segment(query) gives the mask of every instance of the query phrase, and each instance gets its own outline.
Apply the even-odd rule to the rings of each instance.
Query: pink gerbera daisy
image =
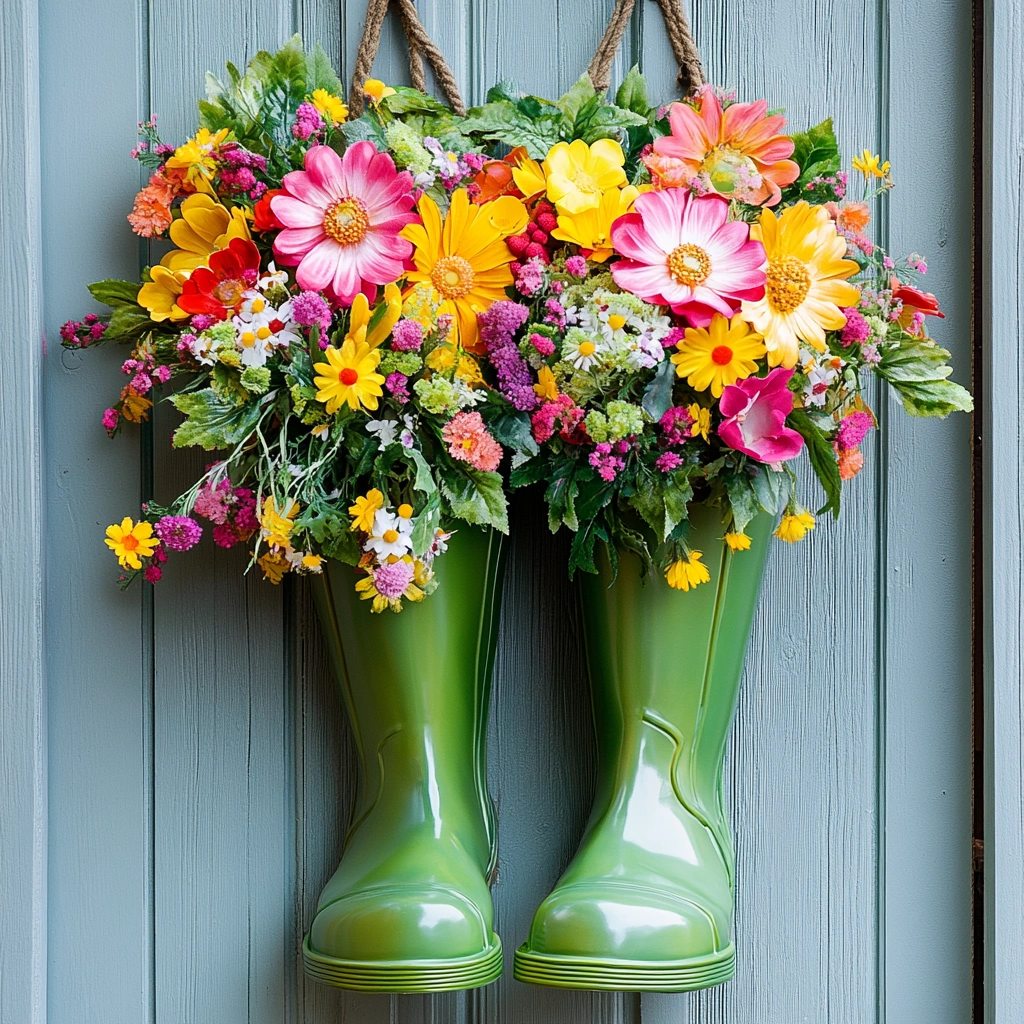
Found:
[[[764,296],[766,258],[763,244],[751,240],[749,226],[743,221],[728,221],[728,202],[717,196],[696,197],[683,188],[642,193],[635,201],[635,212],[620,216],[610,229],[614,248],[623,258],[612,265],[611,272],[617,286],[651,303],[667,305],[698,327],[708,326],[715,311],[731,319],[739,310],[742,299],[758,299]]]
[[[331,147],[319,145],[307,150],[303,171],[292,171],[283,177],[284,192],[271,200],[272,212],[284,227],[274,242],[274,252],[282,264],[297,265],[296,279],[300,288],[326,293],[342,306],[350,306],[356,295],[363,291],[372,302],[377,286],[393,282],[403,273],[405,260],[412,254],[412,244],[398,235],[405,226],[419,219],[413,211],[413,178],[409,172],[398,173],[390,155],[379,152],[371,142],[363,141],[352,144],[341,158]]]

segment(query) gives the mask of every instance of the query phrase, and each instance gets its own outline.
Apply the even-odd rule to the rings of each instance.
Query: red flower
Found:
[[[211,253],[208,267],[197,267],[183,284],[182,292],[177,301],[180,308],[191,314],[209,314],[223,320],[240,306],[246,290],[254,286],[258,278],[260,256],[255,244],[249,239],[233,238],[226,248]]]
[[[254,230],[260,233],[272,230],[281,230],[284,226],[273,213],[271,207],[271,200],[278,195],[286,194],[284,189],[273,189],[266,192],[260,200],[256,203],[253,211],[254,215]]]
[[[902,303],[903,308],[898,321],[905,329],[912,323],[914,314],[919,312],[923,315],[931,315],[944,318],[944,314],[940,311],[938,301],[934,294],[924,292],[902,283],[894,277],[892,281],[893,299],[898,300]]]

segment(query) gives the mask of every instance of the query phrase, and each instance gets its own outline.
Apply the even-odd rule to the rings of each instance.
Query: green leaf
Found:
[[[570,122],[574,122],[581,109],[591,100],[597,98],[597,93],[588,73],[584,72],[564,96],[555,103]]]
[[[839,472],[837,459],[830,440],[803,410],[793,410],[788,417],[788,423],[802,435],[806,444],[811,465],[825,493],[826,503],[817,511],[818,516],[830,510],[837,519],[840,511],[842,482]]]
[[[543,160],[552,146],[562,139],[564,119],[560,111],[556,111],[557,116],[545,114],[535,119],[523,113],[517,104],[504,99],[470,110],[460,127],[464,135],[479,135],[485,139],[504,143],[512,147],[523,145],[533,159]]]
[[[629,498],[629,503],[641,516],[654,532],[659,541],[672,531],[666,531],[665,501],[660,484],[644,470],[642,475],[638,475],[636,490]]]
[[[792,481],[790,475],[784,472],[776,472],[764,466],[758,466],[757,472],[752,481],[753,490],[762,509],[769,514],[774,515],[781,513],[786,506],[792,493]]]
[[[663,487],[663,499],[665,514],[664,536],[660,539],[667,540],[679,523],[688,518],[688,505],[693,497],[693,491],[689,477],[689,472],[678,470],[668,476]]]
[[[648,126],[646,117],[618,107],[606,104],[597,109],[584,124],[573,129],[575,135],[590,144],[602,138],[621,138],[629,127]]]
[[[509,483],[510,489],[516,489],[536,483],[542,480],[546,477],[549,468],[545,459],[536,457],[511,470]]]
[[[451,114],[450,108],[436,99],[410,87],[397,86],[394,95],[387,96],[383,101],[389,111],[394,114],[419,113],[442,114]]]
[[[318,42],[306,56],[306,68],[305,72],[306,86],[309,93],[321,88],[330,93],[343,96],[343,86],[328,57]]]
[[[530,417],[524,412],[506,412],[489,421],[488,426],[491,433],[498,442],[519,452],[534,456],[538,454],[539,448],[532,434]]]
[[[672,404],[672,388],[676,377],[675,366],[667,357],[660,365],[654,378],[647,387],[644,392],[641,405],[644,411],[654,422],[658,422]]]
[[[831,118],[829,118],[804,133],[793,134],[794,150],[792,158],[801,168],[801,173],[796,182],[787,189],[787,194],[798,195],[801,191],[803,186],[816,177],[827,174],[834,174],[840,169],[841,160]]]
[[[508,534],[507,505],[500,474],[471,468],[457,469],[439,464],[441,479],[441,489],[448,501],[452,514],[471,524],[492,526],[504,533]]]
[[[948,380],[938,380],[923,382],[908,382],[894,381],[890,384],[900,397],[906,411],[913,416],[935,418],[943,418],[953,412],[969,412],[973,410],[973,399],[969,392],[960,385]]]
[[[503,79],[488,90],[485,100],[488,104],[502,100],[514,102],[519,98],[517,86],[514,82],[508,79]]]
[[[566,460],[554,466],[549,485],[545,493],[545,499],[548,504],[548,517],[550,532],[555,533],[563,523],[575,532],[579,524],[575,509],[575,497],[578,490],[578,482],[576,478],[576,463]]]
[[[127,304],[129,305],[138,306],[138,294],[141,288],[141,284],[114,279],[110,279],[93,283],[88,286],[91,295],[98,301],[110,307],[115,307]]]
[[[584,523],[574,535],[570,550],[568,562],[568,572],[571,580],[577,569],[594,574],[598,572],[594,559],[594,550],[596,542],[602,532],[594,519]]]
[[[628,72],[616,93],[615,100],[616,106],[642,116],[646,122],[652,109],[650,104],[645,80],[637,65],[633,65]]]
[[[933,381],[945,379],[951,374],[952,368],[948,363],[951,353],[930,339],[902,340],[899,345],[886,350],[876,368],[878,374],[891,382],[898,381]]]
[[[129,340],[137,338],[148,331],[153,329],[154,325],[148,312],[137,306],[122,304],[114,307],[103,340]]]
[[[413,484],[414,489],[421,491],[429,497],[436,493],[437,487],[430,466],[420,451],[414,448],[403,450],[405,457],[414,467],[416,474]]]
[[[256,428],[262,413],[262,403],[253,402],[245,405],[238,405],[226,401],[211,388],[194,392],[179,393],[170,399],[176,408],[188,418],[174,432],[173,447],[198,446],[208,450],[233,446],[246,437]]]
[[[761,512],[752,484],[750,476],[745,473],[737,472],[725,480],[733,516],[735,532],[744,532],[747,525]]]
[[[580,485],[575,507],[578,519],[584,523],[594,519],[602,509],[608,505],[612,499],[615,490],[614,483],[605,481],[594,473],[590,478],[583,481]]]
[[[440,494],[435,489],[427,503],[417,516],[411,538],[414,556],[420,557],[430,548],[440,524],[441,515],[440,510]]]
[[[378,122],[369,115],[364,115],[356,119],[345,123],[341,126],[341,130],[345,137],[346,141],[350,144],[360,141],[371,141],[380,151],[387,151],[387,140]]]

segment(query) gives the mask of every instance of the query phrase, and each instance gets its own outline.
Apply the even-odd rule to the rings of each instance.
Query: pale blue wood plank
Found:
[[[38,79],[38,10],[35,2],[0,9],[0,151],[7,155],[0,166],[0,254],[6,271],[0,281],[0,337],[7,357],[0,366],[0,513],[18,541],[10,548],[0,583],[0,834],[0,906],[0,1019],[44,1024],[46,1017],[46,732],[43,651],[43,581],[40,569],[45,542],[42,518],[42,418],[41,387],[43,316],[40,233],[40,152]]]
[[[985,1024],[1016,1024],[1024,1001],[1024,881],[1020,867],[1024,862],[1024,666],[1022,647],[1024,596],[1024,440],[1021,427],[1024,422],[1024,361],[1020,352],[1024,331],[1024,278],[1019,257],[1024,248],[1024,167],[1024,98],[1021,87],[1021,68],[1024,64],[1024,5],[1018,0],[984,3],[984,93],[982,97],[984,213],[981,226],[983,285],[979,306],[983,327],[984,365],[975,370],[983,378],[984,484],[983,500],[984,540],[984,769]]]
[[[117,567],[103,543],[103,528],[127,514],[136,516],[141,495],[139,433],[132,429],[114,443],[106,438],[98,417],[120,388],[118,367],[127,351],[114,347],[78,355],[59,349],[58,327],[63,320],[100,307],[90,301],[85,284],[104,277],[136,277],[139,269],[137,241],[124,219],[141,178],[129,155],[139,114],[139,5],[132,0],[101,0],[73,8],[48,0],[40,5],[44,284],[46,296],[47,578],[46,632],[49,716],[49,1019],[135,1024],[152,1020],[151,875],[149,722],[150,650],[142,588],[121,594],[116,585]]]
[[[919,1024],[960,1024],[971,1015],[972,901],[972,799],[971,542],[971,417],[958,414],[940,422],[912,420],[891,396],[886,409],[887,461],[884,548],[884,673],[879,682],[884,709],[883,852],[884,913],[880,925],[885,974],[881,1012],[885,1020]],[[970,189],[973,142],[971,135],[971,10],[955,0],[891,0],[887,30],[892,46],[886,144],[897,182],[891,202],[890,237],[893,254],[927,253],[929,270],[922,284],[938,296],[947,319],[929,321],[929,332],[951,352],[957,380],[969,381],[972,344],[972,215]],[[912,60],[902,46],[909,37],[915,39]]]
[[[246,550],[221,551],[207,537],[195,555],[170,561],[155,599],[155,803],[157,1017],[176,1023],[265,1024],[286,1019],[294,983],[294,870],[292,725],[287,680],[281,591],[260,580],[257,572],[245,578]],[[221,74],[226,59],[242,66],[259,48],[276,49],[293,33],[291,2],[182,3],[161,1],[150,4],[151,94],[164,137],[178,143],[194,130],[206,70]],[[211,458],[205,453],[170,452],[167,437],[178,416],[166,406],[157,418],[154,476],[156,499],[167,502],[189,485]]]

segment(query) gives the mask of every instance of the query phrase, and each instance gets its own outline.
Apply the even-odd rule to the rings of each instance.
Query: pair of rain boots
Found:
[[[721,539],[722,528],[713,510],[694,509],[689,540],[710,569],[711,581],[685,592],[670,589],[660,576],[642,580],[639,559],[623,554],[614,584],[607,559],[580,583],[600,772],[593,810],[577,854],[535,915],[527,941],[515,952],[515,977],[523,982],[580,989],[682,991],[715,985],[733,977],[733,848],[723,800],[722,765],[771,528],[766,516],[751,524],[752,549],[733,554]],[[496,533],[464,528],[453,537],[444,559],[444,582],[433,595],[397,614],[371,615],[355,594],[348,566],[329,567],[316,595],[362,763],[359,794],[340,866],[325,888],[303,949],[306,972],[327,984],[366,991],[431,992],[479,987],[496,979],[502,971],[502,944],[495,931],[489,885],[496,861],[495,822],[486,786],[485,733],[501,596],[504,539]]]

